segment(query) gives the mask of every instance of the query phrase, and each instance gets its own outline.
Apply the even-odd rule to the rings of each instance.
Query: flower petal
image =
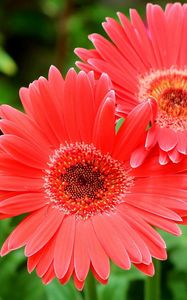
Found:
[[[101,149],[103,153],[108,153],[112,152],[115,135],[115,114],[114,116],[115,108],[115,95],[113,91],[110,91],[104,100],[102,104],[101,104],[96,116],[95,123],[93,131],[93,142],[97,148]]]
[[[90,257],[91,262],[95,271],[94,274],[97,273],[97,274],[100,278],[100,279],[104,280],[108,279],[110,273],[110,269],[109,258],[108,256],[101,245],[97,237],[95,232],[91,221],[89,220],[86,221],[87,227],[87,244],[88,250]]]
[[[107,254],[116,264],[122,268],[126,269],[130,269],[130,260],[128,255],[123,244],[120,239],[115,228],[111,225],[109,219],[108,221],[107,215],[96,215],[92,220],[95,232],[100,242]],[[116,249],[117,247],[118,251],[116,253]]]
[[[163,151],[167,151],[171,150],[176,146],[177,142],[177,137],[176,133],[172,130],[168,128],[159,128],[158,131],[158,142],[160,147]]]
[[[61,278],[64,277],[68,270],[70,264],[73,251],[75,235],[75,218],[71,216],[68,216],[64,218],[64,219],[59,230],[56,242],[54,256],[54,268],[57,278]]]
[[[31,238],[28,242],[25,248],[25,254],[26,256],[30,256],[34,254],[42,248],[53,236],[59,228],[60,225],[64,217],[64,215],[54,208],[49,208],[45,217],[45,218],[38,227]]]
[[[15,196],[9,198],[5,200],[0,202],[0,212],[1,212],[14,215],[17,214],[22,214],[24,213],[33,211],[38,209],[46,205],[46,200],[44,197],[43,193],[26,193],[22,194],[19,194]]]
[[[75,273],[78,280],[83,281],[85,280],[89,270],[90,266],[90,259],[88,251],[87,242],[87,237],[89,234],[89,232],[87,230],[87,223],[85,220],[85,222],[81,220],[76,222],[75,240],[74,249],[74,255]]]
[[[3,149],[7,152],[16,160],[31,167],[37,168],[41,169],[46,167],[46,162],[48,159],[48,155],[45,155],[45,151],[44,153],[41,152],[28,142],[23,139],[13,135],[8,134],[0,136],[0,144]]]
[[[116,147],[114,151],[114,155],[119,159],[123,159],[124,160],[128,158],[131,153],[137,146],[141,141],[150,120],[151,120],[152,106],[152,101],[148,101],[142,103],[138,105],[130,112],[125,121],[120,128],[117,135],[116,136]]]
[[[1,254],[2,256],[11,251],[12,250],[17,249],[25,245],[29,240],[33,234],[34,231],[36,230],[43,220],[45,216],[46,212],[46,207],[43,208],[33,213],[32,213],[21,221],[19,224],[10,235],[3,245],[1,250]],[[5,251],[5,249],[3,249],[5,244],[7,244],[8,248],[7,247],[8,251]],[[8,245],[7,243],[8,240]]]

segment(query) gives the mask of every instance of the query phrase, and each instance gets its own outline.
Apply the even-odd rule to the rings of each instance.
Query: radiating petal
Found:
[[[107,153],[112,152],[115,135],[115,114],[114,116],[115,108],[115,95],[113,92],[109,92],[100,107],[96,116],[93,132],[93,141],[97,148],[101,149],[103,153]],[[108,143],[109,139],[111,141]]]
[[[120,236],[117,235],[117,231],[115,229],[110,223],[109,218],[108,220],[107,215],[103,216],[104,215],[100,216],[98,215],[93,218],[92,222],[93,222],[94,229],[98,238],[100,242],[107,254],[116,264],[122,268],[127,269],[131,268],[130,267],[130,260],[126,250],[123,244],[120,239]],[[118,249],[117,253],[116,251],[116,246]]]
[[[22,214],[24,213],[33,211],[38,209],[46,205],[46,199],[45,199],[43,194],[41,193],[23,193],[25,194],[17,195],[15,196],[7,199],[1,202],[0,203],[0,212],[1,212],[14,215],[15,214]]]
[[[75,218],[70,216],[65,218],[62,223],[61,226],[60,230],[59,230],[56,242],[54,256],[54,268],[57,278],[61,278],[65,276],[65,275],[68,270],[71,260],[71,258],[73,251],[75,236]]]
[[[43,277],[45,275],[54,259],[54,250],[56,235],[54,235],[52,239],[43,247],[41,253],[40,252],[40,257],[36,267],[36,272],[39,277]]]
[[[42,178],[32,178],[13,176],[1,176],[0,189],[4,191],[32,191],[39,191],[43,187],[43,183],[44,183]]]
[[[7,240],[8,242],[8,252],[10,252],[12,250],[17,249],[25,245],[29,240],[32,236],[35,231],[41,223],[45,217],[46,211],[46,207],[44,207],[44,208],[32,213],[21,221],[19,224],[10,235]],[[1,255],[5,255],[4,249],[3,251],[4,246],[2,246],[1,253]],[[6,240],[5,243],[6,245]]]
[[[144,273],[149,276],[153,276],[155,273],[155,271],[153,263],[152,263],[148,265],[142,264],[134,264],[134,265],[136,268]]]
[[[55,276],[53,264],[52,262],[49,268],[42,278],[42,280],[43,284],[47,285],[48,284],[54,279]]]
[[[110,271],[109,257],[108,256],[101,245],[97,237],[95,232],[91,221],[89,220],[88,219],[86,223],[87,229],[87,245],[90,258],[92,264],[94,269],[98,276],[104,280],[105,280],[109,277]]]
[[[48,155],[45,155],[45,152],[43,153],[37,149],[33,147],[30,143],[23,139],[10,134],[8,134],[0,136],[0,146],[16,160],[31,167],[38,168],[45,168],[46,166],[46,162],[48,159]]]
[[[86,222],[82,221],[77,221],[76,223],[75,238],[74,251],[74,255],[75,273],[78,280],[83,281],[85,280],[89,270],[90,266],[90,259],[87,244],[87,237],[89,234],[89,232],[87,230],[87,226]]]
[[[34,254],[42,248],[53,236],[59,228],[59,227],[62,222],[64,215],[54,208],[49,208],[46,215],[44,220],[41,223],[33,234],[32,238],[29,240],[26,246],[25,250],[25,254],[26,256],[30,256]]]
[[[128,116],[125,121],[120,128],[119,132],[116,136],[116,149],[114,150],[114,154],[118,159],[121,158],[124,160],[128,158],[129,155],[141,141],[149,122],[151,119],[151,115],[152,111],[151,107],[153,102],[149,101],[151,102],[145,102],[138,105]],[[128,138],[133,135],[137,135],[130,139]]]

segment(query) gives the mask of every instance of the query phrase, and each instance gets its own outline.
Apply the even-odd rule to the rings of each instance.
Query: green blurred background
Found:
[[[65,74],[68,68],[73,66],[77,58],[72,51],[77,46],[89,48],[92,44],[87,40],[87,35],[94,32],[103,33],[101,22],[108,16],[116,18],[116,11],[121,11],[128,15],[128,9],[132,7],[137,8],[143,17],[145,13],[145,1],[105,0],[66,0],[0,0],[0,104],[9,104],[19,108],[20,106],[18,93],[21,86],[26,86],[41,75],[47,76],[49,65],[54,64]],[[75,300],[82,300],[82,294],[76,292],[71,281],[67,286],[62,286],[55,281],[47,286],[43,286],[40,280],[35,274],[29,275],[26,269],[26,262],[22,250],[18,250],[4,258],[0,258],[0,300]],[[184,228],[184,236],[176,238],[166,234],[162,234],[166,239],[168,247],[168,260],[162,263],[162,296],[160,300],[187,300],[187,229]],[[98,285],[99,300],[143,300],[145,276],[135,270],[123,271],[113,266],[108,286]],[[1,245],[19,219],[0,221],[0,241]],[[164,0],[156,2],[164,6]]]

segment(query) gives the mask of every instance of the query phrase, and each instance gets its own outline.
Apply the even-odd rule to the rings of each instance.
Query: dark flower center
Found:
[[[61,179],[65,184],[64,191],[69,194],[72,198],[76,199],[80,199],[86,197],[96,199],[97,197],[97,192],[104,187],[104,181],[102,178],[101,173],[99,170],[95,171],[94,170],[92,165],[87,163],[84,165],[80,163],[78,163],[74,165],[67,169],[66,173],[61,175]]]
[[[186,117],[187,115],[187,91],[180,88],[180,89],[171,88],[167,88],[161,94],[158,100],[158,101],[160,108],[170,115],[175,116],[181,116]]]

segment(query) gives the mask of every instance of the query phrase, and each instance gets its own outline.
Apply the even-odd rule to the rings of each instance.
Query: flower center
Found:
[[[134,180],[129,174],[130,169],[128,168],[121,162],[112,158],[109,154],[104,154],[93,145],[90,145],[82,143],[71,144],[61,145],[59,149],[51,156],[48,164],[49,168],[45,171],[44,182],[44,191],[47,198],[55,207],[61,210],[66,214],[75,214],[77,218],[85,219],[96,214],[114,210],[117,204],[124,202],[125,195],[129,192]]]
[[[174,68],[170,68],[172,69],[152,72],[140,78],[139,83],[139,99],[144,100],[153,97],[157,101],[158,105],[158,114],[156,122],[160,127],[168,127],[178,131],[178,130],[183,131],[187,129],[187,70],[178,70]]]
[[[187,117],[187,91],[181,89],[167,88],[169,89],[164,90],[162,94],[158,98],[159,107],[168,114],[175,117]]]
[[[95,199],[97,196],[97,192],[101,189],[103,189],[103,186],[104,182],[102,178],[101,172],[99,170],[95,171],[93,168],[92,164],[86,163],[84,165],[80,163],[77,163],[67,169],[65,174],[62,174],[61,179],[64,182],[66,182],[66,185],[64,189],[65,192],[69,193],[70,196],[76,200],[78,197],[78,199],[87,197],[91,199]]]

